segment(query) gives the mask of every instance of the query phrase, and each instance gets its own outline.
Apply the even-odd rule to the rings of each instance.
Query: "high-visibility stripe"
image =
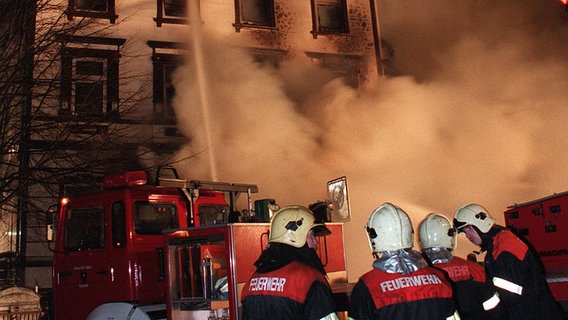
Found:
[[[321,320],[339,320],[339,319],[336,313],[331,313],[326,316],[320,319]]]
[[[453,315],[445,319],[448,320],[461,320],[461,316],[460,318],[458,311],[455,311]],[[348,317],[348,320],[355,320],[354,318],[350,317]]]
[[[482,303],[484,310],[488,311],[494,308],[499,304],[500,300],[498,293],[496,292],[492,297]]]
[[[568,277],[558,277],[554,278],[548,278],[546,279],[548,283],[553,283],[564,282],[568,282]]]
[[[507,280],[501,278],[495,277],[492,280],[494,285],[499,288],[506,290],[512,293],[514,293],[518,295],[522,295],[522,293],[523,287]]]

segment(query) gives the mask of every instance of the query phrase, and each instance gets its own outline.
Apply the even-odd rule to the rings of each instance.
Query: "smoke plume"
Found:
[[[301,53],[290,52],[290,58],[277,69],[259,65],[244,50],[228,45],[221,35],[208,34],[203,42],[205,78],[208,95],[206,108],[210,115],[209,132],[205,132],[199,88],[195,86],[195,66],[189,63],[176,74],[176,110],[181,129],[192,141],[179,152],[178,158],[193,156],[177,165],[183,175],[191,178],[258,184],[260,191],[254,198],[275,198],[280,206],[295,204],[306,205],[326,197],[326,181],[347,175],[352,218],[345,226],[348,274],[351,282],[371,267],[371,257],[363,227],[371,211],[385,201],[395,203],[411,214],[415,227],[429,212],[438,212],[452,218],[456,208],[468,201],[483,204],[503,225],[503,211],[509,205],[567,190],[568,134],[566,127],[568,120],[566,87],[568,42],[568,17],[558,1],[469,1],[433,0],[429,1],[379,0],[381,33],[394,49],[398,76],[380,79],[374,92],[357,91],[309,63]],[[472,248],[464,237],[459,236],[458,255],[465,256]],[[215,166],[216,177],[212,176],[211,164]],[[214,153],[214,164],[208,155]]]

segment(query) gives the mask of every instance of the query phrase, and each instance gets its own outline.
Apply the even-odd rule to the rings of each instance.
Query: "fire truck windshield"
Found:
[[[65,251],[79,251],[104,248],[105,242],[105,234],[104,230],[105,222],[105,211],[103,206],[94,206],[92,207],[80,208],[69,210],[66,215],[65,234]]]
[[[134,203],[134,216],[135,230],[137,234],[145,235],[156,234],[161,234],[163,230],[174,228],[179,228],[178,216],[175,204],[171,203],[157,203],[145,201],[139,201]]]

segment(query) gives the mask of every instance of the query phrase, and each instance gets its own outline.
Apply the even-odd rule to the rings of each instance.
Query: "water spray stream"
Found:
[[[199,13],[199,0],[189,1],[189,13],[190,23],[192,30],[192,46],[193,60],[195,65],[196,77],[199,95],[199,100],[203,116],[206,146],[208,151],[211,179],[214,181],[218,181],[216,160],[214,146],[211,136],[208,93],[207,86],[207,78],[205,72],[205,66],[203,56],[201,25],[201,19]]]

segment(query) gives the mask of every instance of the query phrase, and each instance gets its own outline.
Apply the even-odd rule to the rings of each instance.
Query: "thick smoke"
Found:
[[[205,132],[198,88],[194,86],[195,67],[189,63],[176,76],[176,108],[181,128],[192,141],[179,152],[178,158],[191,157],[177,165],[184,176],[199,179],[258,184],[261,191],[255,198],[275,198],[280,205],[311,203],[325,198],[325,185],[328,180],[345,175],[348,179],[352,218],[345,226],[348,270],[351,281],[370,268],[371,257],[363,227],[371,211],[385,201],[392,202],[407,210],[416,226],[428,212],[438,212],[452,218],[456,208],[466,202],[480,202],[503,224],[503,212],[508,205],[567,190],[568,134],[565,125],[568,121],[566,82],[568,78],[567,48],[568,18],[559,4],[552,1],[433,1],[379,0],[381,32],[394,48],[399,76],[381,79],[372,93],[355,90],[305,61],[301,53],[290,52],[291,58],[277,69],[257,64],[245,51],[222,44],[227,42],[212,34],[205,35],[203,47],[206,76],[197,81],[207,81],[207,109],[210,117],[209,132]],[[464,256],[473,248],[460,236],[458,254]],[[212,176],[209,151],[214,153],[216,178]]]

